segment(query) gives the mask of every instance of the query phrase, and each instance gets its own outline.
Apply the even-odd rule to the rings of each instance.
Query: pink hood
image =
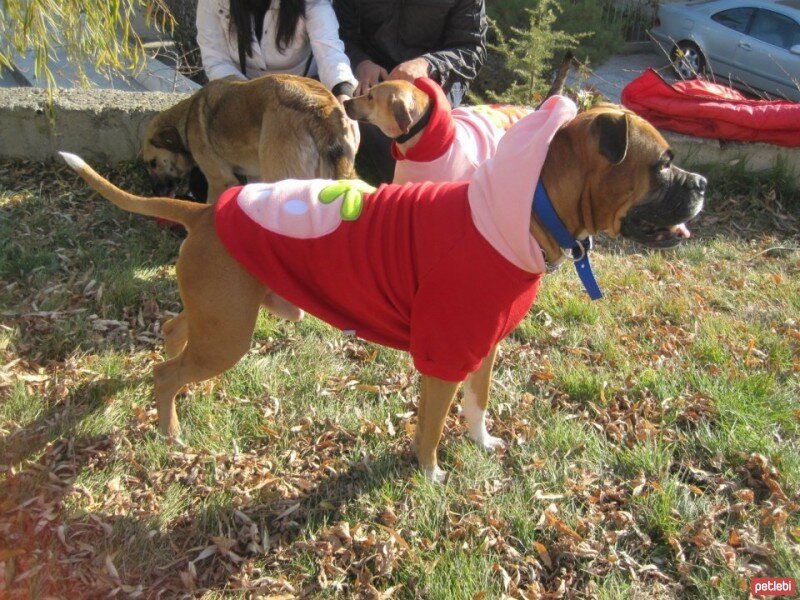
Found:
[[[543,273],[546,269],[543,254],[536,240],[530,233],[530,223],[533,196],[550,143],[558,130],[577,115],[577,106],[569,99],[562,96],[555,96],[548,99],[540,109],[525,116],[510,128],[500,142],[495,156],[484,162],[472,176],[468,191],[470,207],[476,228],[502,256],[521,269],[533,273]]]

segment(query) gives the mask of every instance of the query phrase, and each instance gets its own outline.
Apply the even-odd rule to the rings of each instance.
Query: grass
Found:
[[[251,352],[227,375],[190,388],[179,403],[184,444],[167,444],[155,432],[150,370],[161,355],[160,326],[180,308],[172,267],[181,236],[94,198],[66,169],[38,164],[0,163],[0,460],[0,595],[7,597],[199,596],[206,598],[248,597],[250,593],[311,597],[484,598],[590,597],[603,598],[744,598],[743,586],[752,577],[800,574],[800,357],[799,196],[783,171],[754,177],[735,169],[711,174],[711,197],[688,245],[660,254],[619,241],[600,239],[594,262],[606,300],[590,304],[569,267],[547,277],[529,317],[500,348],[493,391],[490,430],[509,444],[501,455],[485,455],[465,438],[465,427],[454,408],[439,454],[451,477],[445,486],[430,485],[417,474],[409,445],[417,393],[416,376],[406,354],[353,340],[311,318],[295,325],[260,316]],[[143,189],[137,172],[120,167],[110,177],[128,189]]]

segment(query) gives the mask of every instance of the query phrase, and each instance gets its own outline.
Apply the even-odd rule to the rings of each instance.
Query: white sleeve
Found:
[[[238,60],[231,57],[228,45],[228,21],[223,18],[221,2],[217,0],[199,0],[197,8],[196,26],[197,30],[197,42],[200,49],[203,66],[210,81],[233,75],[241,79],[246,79],[237,64]]]
[[[320,81],[329,89],[342,82],[350,82],[354,87],[359,84],[352,72],[349,61],[344,50],[344,45],[339,36],[339,25],[330,0],[309,0],[306,5],[306,18],[307,30],[313,55],[316,60]]]

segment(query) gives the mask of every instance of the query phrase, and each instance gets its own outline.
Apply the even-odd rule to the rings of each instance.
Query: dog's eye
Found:
[[[156,168],[157,164],[157,160],[156,159],[152,159],[149,164],[151,168]]]
[[[671,152],[663,154],[661,158],[655,165],[655,170],[660,174],[665,171],[670,169],[672,164],[672,156]]]

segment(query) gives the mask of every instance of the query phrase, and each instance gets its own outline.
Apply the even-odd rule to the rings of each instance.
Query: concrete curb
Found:
[[[73,152],[92,162],[114,163],[135,159],[140,153],[144,130],[151,117],[181,100],[186,94],[154,92],[136,92],[112,90],[60,90],[54,100],[55,121],[51,123],[46,114],[46,94],[44,90],[33,88],[0,88],[0,159],[21,159],[47,161],[55,159],[57,150]],[[729,142],[698,138],[665,132],[665,136],[672,146],[680,163],[686,165],[729,165],[741,161],[744,168],[753,171],[766,170],[781,162],[792,171],[796,181],[800,184],[800,148],[788,148],[766,144]]]
[[[31,88],[0,88],[0,159],[21,159],[47,161],[55,158],[56,151],[65,150],[78,154],[90,161],[112,163],[131,160],[139,155],[144,131],[151,117],[185,98],[185,94],[153,92],[136,92],[94,89],[88,90],[60,90],[56,92],[53,107],[55,119],[52,123],[47,117],[47,99],[45,90]]]
[[[750,172],[765,171],[780,165],[788,169],[796,182],[800,185],[800,147],[791,148],[762,143],[749,143],[692,137],[672,132],[662,132],[676,156],[678,165],[713,165],[728,166],[738,165]]]

